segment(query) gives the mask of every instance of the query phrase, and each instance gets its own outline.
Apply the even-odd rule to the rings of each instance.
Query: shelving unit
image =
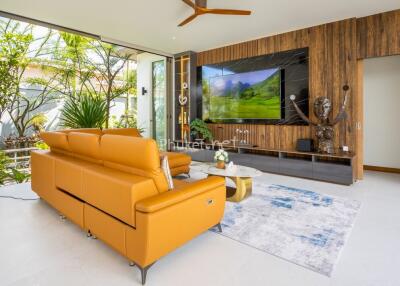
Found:
[[[195,101],[196,77],[197,79],[196,70],[196,53],[192,52],[185,52],[174,56],[175,64],[174,63],[175,87],[175,95],[174,99],[175,103],[175,120],[176,124],[175,129],[175,138],[184,141],[188,141],[190,137],[190,121],[196,117]],[[181,103],[185,102],[185,104]]]
[[[324,154],[312,152],[300,152],[293,150],[276,150],[264,148],[260,148],[256,146],[235,146],[224,143],[223,147],[229,154],[230,160],[237,164],[255,168],[265,172],[280,174],[336,183],[346,185],[351,185],[354,181],[354,154],[338,151],[334,154]],[[219,149],[222,145],[217,145],[195,142],[183,142],[179,140],[175,142],[175,147],[174,151],[183,152],[191,156],[193,161],[208,162],[212,162],[215,150]]]

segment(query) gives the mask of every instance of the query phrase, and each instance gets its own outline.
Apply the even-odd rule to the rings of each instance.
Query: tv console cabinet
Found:
[[[324,154],[312,152],[300,152],[293,150],[276,150],[247,145],[238,145],[222,144],[223,148],[229,153],[229,159],[237,164],[255,168],[265,172],[292,176],[329,182],[346,185],[350,185],[355,181],[353,169],[355,163],[354,154],[347,152],[343,152],[339,151],[334,154]],[[191,156],[193,161],[206,162],[210,162],[214,161],[214,152],[221,147],[221,144],[217,145],[209,144],[201,142],[183,142],[178,140],[174,142],[174,151],[179,152],[183,152]]]

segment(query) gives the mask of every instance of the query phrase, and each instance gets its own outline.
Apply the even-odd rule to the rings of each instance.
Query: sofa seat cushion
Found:
[[[138,201],[158,194],[158,191],[152,179],[119,171],[117,170],[101,166],[92,165],[84,168],[83,173],[83,199],[89,204],[103,211],[125,223],[135,227],[135,205]]]
[[[169,165],[171,169],[182,166],[185,166],[190,165],[191,161],[191,157],[189,155],[181,153],[175,152],[161,152],[161,156],[165,155],[166,156],[168,157]]]

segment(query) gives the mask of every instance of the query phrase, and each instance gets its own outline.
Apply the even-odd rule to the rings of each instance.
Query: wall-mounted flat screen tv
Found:
[[[278,68],[272,68],[261,70],[241,73],[237,73],[212,77],[208,79],[209,91],[210,96],[209,101],[209,118],[212,120],[248,120],[281,119],[281,70]]]
[[[290,95],[296,95],[296,103],[304,114],[308,115],[308,88],[309,84],[308,67],[308,48],[276,53],[199,66],[197,70],[196,111],[198,117],[209,123],[256,124],[306,124],[298,115],[291,102]]]

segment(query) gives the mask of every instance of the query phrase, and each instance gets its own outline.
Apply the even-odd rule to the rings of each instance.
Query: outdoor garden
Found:
[[[0,181],[0,185],[29,181],[29,155],[31,150],[47,148],[46,144],[40,141],[39,132],[43,130],[54,130],[64,128],[82,128],[137,127],[136,106],[136,72],[135,51],[103,42],[99,40],[0,17]],[[117,103],[124,108],[115,111]]]

